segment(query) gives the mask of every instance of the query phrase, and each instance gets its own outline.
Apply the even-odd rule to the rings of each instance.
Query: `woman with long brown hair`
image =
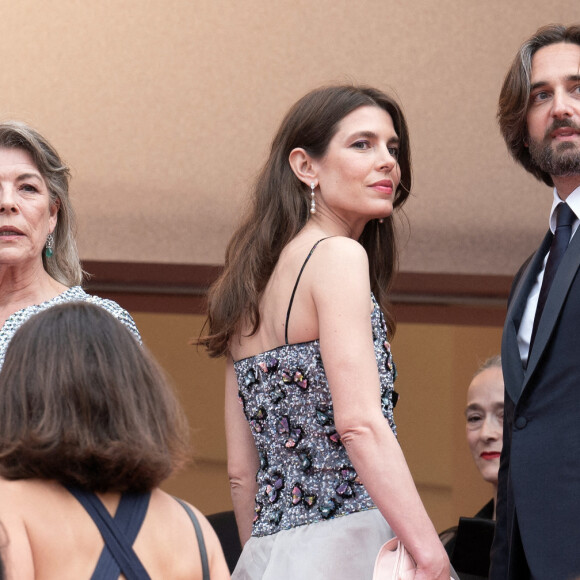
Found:
[[[270,155],[258,179],[249,211],[228,245],[224,271],[209,295],[208,335],[200,339],[212,356],[227,356],[226,419],[229,470],[235,512],[244,549],[234,575],[235,579],[305,578],[370,579],[375,557],[383,543],[396,533],[418,563],[417,579],[449,579],[449,561],[421,502],[398,443],[393,415],[395,372],[389,343],[394,327],[387,294],[398,259],[392,211],[402,206],[411,191],[411,170],[408,127],[397,101],[380,91],[369,87],[333,86],[312,91],[296,103],[287,114],[273,142]]]
[[[24,323],[10,342],[0,377],[0,514],[8,539],[2,543],[8,578],[22,580],[48,578],[92,578],[96,580],[199,579],[225,580],[230,577],[219,542],[210,525],[198,510],[160,490],[157,486],[185,463],[189,445],[186,419],[160,368],[128,330],[103,308],[82,302],[52,306]]]

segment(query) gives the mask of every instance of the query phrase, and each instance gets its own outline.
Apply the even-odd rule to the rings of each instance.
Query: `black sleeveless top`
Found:
[[[104,540],[105,545],[90,580],[118,580],[121,573],[129,580],[149,580],[150,577],[132,548],[134,542],[140,530],[148,508],[151,492],[140,494],[128,492],[123,493],[114,517],[111,516],[96,494],[73,487],[68,485],[68,490],[83,506],[96,524]],[[209,580],[209,567],[206,549],[201,528],[196,516],[187,504],[180,499],[175,498],[186,510],[194,526],[198,542],[202,564],[203,580]]]

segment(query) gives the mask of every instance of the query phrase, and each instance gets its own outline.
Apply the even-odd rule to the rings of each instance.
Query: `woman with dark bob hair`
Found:
[[[395,373],[389,342],[395,328],[387,296],[398,258],[392,211],[402,207],[412,187],[408,127],[398,103],[385,93],[369,87],[332,86],[312,91],[291,107],[274,139],[269,157],[257,180],[249,211],[228,245],[224,271],[209,295],[208,334],[200,339],[212,356],[227,355],[226,416],[228,463],[235,512],[244,549],[233,577],[237,579],[286,579],[294,578],[371,579],[375,556],[383,543],[396,534],[418,563],[417,579],[449,579],[449,561],[423,506],[398,443],[393,415]]]
[[[15,332],[23,322],[38,312],[60,303],[72,301],[88,301],[103,307],[121,321],[139,338],[139,334],[131,316],[115,302],[88,295],[80,286],[83,275],[75,240],[76,220],[69,196],[69,169],[49,142],[35,130],[22,122],[8,121],[0,124],[0,368],[3,361],[6,348]]]
[[[17,331],[8,348],[0,379],[0,515],[9,539],[4,551],[9,579],[62,578],[129,579],[207,579],[230,578],[217,536],[199,511],[158,489],[161,482],[183,465],[188,456],[188,431],[185,416],[157,364],[126,328],[102,308],[81,302],[54,306],[31,318]]]

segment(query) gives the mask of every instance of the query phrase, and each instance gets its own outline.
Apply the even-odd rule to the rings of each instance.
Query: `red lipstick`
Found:
[[[492,461],[490,460],[498,459],[500,456],[500,452],[482,452],[480,455],[481,458],[485,460]]]

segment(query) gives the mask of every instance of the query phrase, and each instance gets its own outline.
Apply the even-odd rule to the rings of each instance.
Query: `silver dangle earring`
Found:
[[[316,213],[316,208],[315,193],[314,188],[315,190],[315,183],[313,182],[312,181],[310,185],[311,189],[311,196],[310,211],[311,215]]]
[[[381,218],[378,220],[379,224],[383,224],[384,222],[384,218]]]
[[[45,255],[47,258],[51,258],[54,254],[53,250],[54,246],[54,238],[52,233],[50,233],[47,237],[46,241],[45,250]]]

